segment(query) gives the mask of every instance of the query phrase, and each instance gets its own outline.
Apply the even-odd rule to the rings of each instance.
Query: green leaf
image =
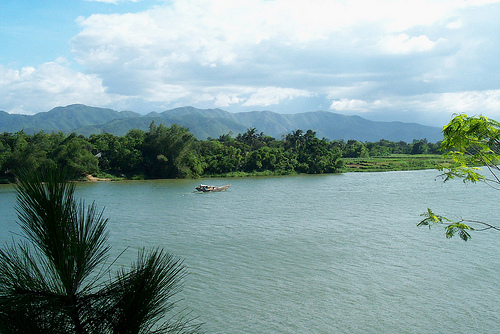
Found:
[[[446,232],[445,233],[447,238],[452,238],[457,232],[459,236],[463,241],[468,241],[471,237],[467,230],[473,230],[475,229],[463,223],[457,222],[454,223],[449,225],[445,227]]]
[[[421,214],[420,216],[426,217],[416,225],[419,227],[422,226],[429,226],[430,229],[432,225],[440,224],[443,224],[443,221],[446,221],[451,222],[451,220],[443,216],[437,215],[434,214],[432,210],[428,208],[426,213]]]

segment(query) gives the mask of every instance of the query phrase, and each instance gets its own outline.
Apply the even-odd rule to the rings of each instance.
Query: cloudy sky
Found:
[[[75,103],[144,113],[188,105],[200,108],[219,108],[232,112],[263,110],[290,113],[324,110],[376,120],[394,120],[442,126],[456,113],[481,114],[500,119],[500,0],[171,0],[101,0],[89,1],[31,0],[9,0],[0,2],[0,109],[12,113],[32,114]]]

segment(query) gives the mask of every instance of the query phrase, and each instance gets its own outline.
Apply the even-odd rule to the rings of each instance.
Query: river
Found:
[[[480,219],[494,223],[499,221],[493,212],[499,212],[498,192],[482,184],[465,184],[458,180],[445,183],[436,178],[437,170],[422,171],[373,173],[351,173],[331,175],[195,180],[128,181],[77,184],[77,196],[105,208],[105,216],[110,218],[109,227],[113,256],[130,246],[118,262],[125,265],[135,258],[138,248],[160,246],[183,259],[189,273],[185,280],[181,303],[203,322],[207,333],[492,333],[500,329],[500,270],[498,253],[500,237],[498,232],[475,232],[467,244],[457,238],[447,240],[442,229],[417,228],[416,224],[428,207],[445,216]],[[0,189],[0,242],[10,240],[19,229],[15,224],[15,194],[12,186],[2,185]],[[229,191],[217,193],[195,193],[194,186],[200,183],[219,185],[233,183]]]

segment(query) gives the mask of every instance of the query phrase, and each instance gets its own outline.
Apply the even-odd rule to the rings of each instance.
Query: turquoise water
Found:
[[[114,256],[130,245],[118,263],[126,264],[136,257],[136,250],[141,247],[160,246],[184,259],[190,273],[185,280],[181,304],[190,308],[205,325],[207,333],[495,333],[500,329],[500,269],[498,256],[500,232],[474,233],[471,241],[465,243],[457,239],[448,240],[441,229],[416,228],[420,215],[429,207],[444,215],[480,219],[495,223],[499,192],[482,185],[466,185],[459,181],[444,184],[435,178],[438,171],[421,171],[265,178],[141,181],[78,184],[77,195],[88,202],[95,200],[100,207],[105,207],[105,216],[110,218],[109,227]],[[9,231],[16,232],[14,205],[15,195],[11,186],[0,186],[0,241],[10,240]],[[219,185],[233,183],[229,191],[218,193],[195,193],[194,186],[200,183]]]

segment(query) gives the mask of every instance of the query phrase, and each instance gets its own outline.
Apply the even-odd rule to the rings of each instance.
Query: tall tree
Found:
[[[316,137],[316,133],[310,129],[305,132],[303,141],[304,141],[303,145],[299,147],[297,159],[299,163],[298,171],[312,174],[331,173],[338,172],[341,168],[343,164],[340,150],[329,145],[326,139],[320,139]]]
[[[98,162],[99,164],[98,158],[91,152],[92,146],[83,136],[79,136],[73,133],[66,137],[63,141],[58,144],[50,154],[53,161],[61,168],[67,168],[68,172],[72,178],[80,177],[85,174],[93,174],[99,171]]]
[[[0,333],[195,333],[199,331],[199,325],[191,325],[181,319],[177,321],[164,320],[165,314],[173,308],[172,295],[178,292],[185,270],[180,260],[160,249],[148,251],[142,250],[137,261],[128,272],[122,270],[112,279],[106,264],[109,248],[107,243],[108,234],[106,230],[107,221],[94,203],[87,206],[74,198],[75,184],[67,182],[67,176],[56,168],[39,173],[18,172],[19,184],[17,188],[18,201],[17,210],[24,239],[20,244],[11,244],[0,250]]]
[[[445,182],[451,179],[459,178],[466,182],[484,182],[500,190],[500,169],[499,165],[500,159],[500,123],[483,116],[476,116],[470,117],[463,114],[454,117],[443,129],[444,138],[440,148],[445,152],[444,156],[453,158],[454,164],[440,167]],[[465,242],[471,238],[470,231],[496,230],[500,232],[500,227],[485,222],[467,219],[455,221],[434,213],[430,208],[426,213],[422,214],[424,218],[417,226],[444,226],[446,237],[450,238],[457,234]],[[484,166],[487,172],[483,174],[478,166]]]
[[[293,131],[285,136],[284,141],[286,150],[287,149],[291,149],[298,150],[298,148],[304,144],[305,140],[305,138],[302,130],[300,129],[296,129],[298,130]]]
[[[188,129],[174,124],[169,127],[165,127],[162,123],[158,127],[153,121],[150,125],[150,130],[144,141],[144,147],[143,151],[144,157],[144,161],[147,167],[147,172],[151,178],[180,178],[197,176],[204,171],[195,150],[193,146],[196,140],[194,136],[190,133]]]

